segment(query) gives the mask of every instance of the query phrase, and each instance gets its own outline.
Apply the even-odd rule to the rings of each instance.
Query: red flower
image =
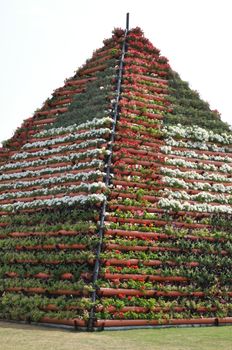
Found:
[[[120,280],[118,279],[116,279],[113,281],[114,285],[118,286],[120,284]]]
[[[124,299],[125,297],[125,295],[124,295],[120,293],[119,295],[118,293],[118,297],[121,299]]]

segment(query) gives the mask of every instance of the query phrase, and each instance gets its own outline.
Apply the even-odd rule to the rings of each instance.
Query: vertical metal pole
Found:
[[[128,33],[129,29],[129,13],[127,13],[126,16],[126,30]]]
[[[123,71],[124,59],[126,51],[126,41],[128,32],[129,24],[129,13],[127,13],[127,20],[125,34],[123,43],[122,48],[122,52],[120,60],[119,70],[118,77],[116,93],[116,100],[114,105],[113,114],[113,122],[110,143],[109,149],[110,153],[107,160],[106,165],[106,174],[105,183],[107,187],[109,186],[111,177],[111,169],[112,159],[113,145],[115,138],[116,125],[119,115],[119,104],[121,92],[121,87]],[[92,302],[95,303],[97,299],[96,284],[99,275],[100,265],[100,256],[102,249],[103,240],[104,232],[104,224],[106,215],[107,199],[105,199],[102,205],[100,224],[99,231],[99,241],[96,253],[96,259],[93,274],[93,281],[94,290],[92,294]],[[93,306],[90,311],[90,315],[87,324],[87,331],[93,331],[94,329],[95,307]]]

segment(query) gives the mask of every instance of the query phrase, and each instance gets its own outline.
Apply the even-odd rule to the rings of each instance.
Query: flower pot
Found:
[[[153,247],[145,246],[132,246],[113,244],[106,244],[106,249],[112,250],[116,249],[122,251],[122,250],[125,251],[145,251],[152,250],[151,248]]]
[[[134,265],[138,265],[139,261],[139,259],[124,259],[110,258],[112,259],[107,259],[105,262],[106,266],[109,265],[122,265],[127,266]],[[143,265],[146,266],[158,266],[162,265],[162,262],[159,260],[145,260],[147,261],[142,261]]]
[[[106,235],[111,235],[126,236],[142,238],[142,237],[145,238],[158,239],[159,237],[162,238],[167,238],[168,236],[163,234],[159,234],[151,232],[132,231],[129,231],[117,229],[106,229],[105,234]]]
[[[198,307],[197,310],[197,312],[213,312],[217,311],[217,308],[215,307],[210,307],[212,308],[206,307]]]
[[[157,320],[97,320],[94,325],[97,327],[117,327],[136,326],[145,326],[154,325],[158,325],[161,323]]]
[[[187,295],[187,293],[176,291],[156,291],[155,294],[157,296],[162,296],[173,297],[177,297]]]
[[[55,249],[56,245],[54,244],[48,244],[41,246],[41,249],[48,250],[50,250]]]
[[[74,276],[73,275],[72,273],[65,273],[61,275],[61,279],[64,280],[72,280]]]
[[[119,297],[122,296],[124,297],[125,295],[136,296],[153,296],[155,295],[155,291],[153,290],[143,290],[143,291],[136,289],[128,289],[120,288],[116,289],[112,288],[100,288],[98,291],[98,295],[103,296],[113,296],[118,295]]]
[[[49,291],[50,294],[63,295],[74,295],[78,296],[82,294],[82,292],[81,291],[71,290],[65,290],[59,289],[61,290],[57,290]]]
[[[58,311],[59,309],[56,305],[50,304],[46,305],[45,307],[41,308],[46,311]]]
[[[122,259],[113,258],[105,260],[106,265],[123,265],[128,266],[133,265],[137,265],[139,261],[138,259]]]
[[[28,287],[30,288],[26,288],[25,290],[31,293],[36,293],[41,294],[45,293],[46,290],[44,288],[38,287]]]
[[[219,318],[219,324],[232,324],[232,317],[225,317],[223,318]]]
[[[199,263],[197,262],[189,262],[191,263],[186,263],[187,266],[192,267],[198,267],[199,265]]]
[[[194,292],[189,293],[193,296],[200,297],[202,297],[206,294],[203,292],[198,291]]]
[[[128,279],[144,281],[147,277],[148,275],[131,274],[127,274],[111,273],[105,273],[104,276],[104,278],[112,280],[117,279]]]
[[[46,279],[50,278],[50,275],[47,273],[40,272],[35,275],[33,276],[36,278],[42,279]]]
[[[185,324],[215,324],[215,318],[195,318],[191,319],[172,319],[170,320],[170,324],[176,325]]]
[[[70,244],[72,245],[66,244],[61,244],[63,243],[57,245],[59,249],[83,249],[87,246],[86,245],[80,244]]]
[[[4,274],[8,277],[13,278],[18,277],[18,273],[14,272],[7,272]]]
[[[12,292],[19,292],[24,288],[20,287],[8,287],[10,288],[6,288],[5,291]]]

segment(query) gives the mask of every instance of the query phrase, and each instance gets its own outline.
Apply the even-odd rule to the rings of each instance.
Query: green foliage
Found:
[[[0,218],[0,222],[4,222],[14,227],[25,226],[29,225],[30,227],[36,225],[52,226],[64,223],[67,224],[77,224],[78,221],[85,221],[94,220],[98,214],[96,210],[82,210],[76,209],[72,207],[66,208],[61,208],[57,208],[41,210],[40,212],[35,212],[27,214],[17,214],[10,216],[3,216]]]
[[[212,130],[219,133],[222,132],[227,132],[231,131],[230,126],[226,123],[221,120],[220,115],[217,111],[212,111],[209,106],[209,104],[201,99],[199,93],[195,91],[190,88],[187,82],[183,81],[177,73],[173,71],[170,71],[169,80],[169,99],[173,112],[165,115],[164,122],[166,124],[177,124],[190,125],[194,124],[204,128]]]
[[[111,112],[110,102],[114,96],[113,90],[114,82],[116,74],[116,67],[118,63],[116,59],[108,60],[108,67],[103,71],[96,74],[97,79],[86,84],[86,91],[82,93],[76,95],[73,100],[69,107],[69,110],[58,117],[56,122],[48,127],[63,127],[68,126],[74,124],[80,124],[93,119],[94,118],[101,118],[105,116],[108,116]]]
[[[217,231],[226,231],[230,233],[231,235],[232,231],[232,215],[230,214],[225,214],[220,213],[212,215],[211,220],[211,225],[212,225],[214,230]]]
[[[73,298],[68,299],[64,296],[60,296],[56,298],[49,298],[41,295],[37,295],[27,296],[22,293],[15,294],[13,293],[5,293],[1,299],[0,304],[0,317],[9,319],[18,320],[22,320],[33,321],[38,322],[44,316],[54,318],[72,318],[76,317],[80,318],[84,318],[85,313],[84,308],[87,311],[91,306],[93,304],[89,298]],[[49,305],[53,305],[54,309],[58,311],[48,312],[45,311]]]

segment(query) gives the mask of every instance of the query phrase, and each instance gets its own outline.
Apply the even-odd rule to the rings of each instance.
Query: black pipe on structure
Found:
[[[122,49],[117,80],[116,97],[112,114],[113,116],[113,122],[110,141],[109,144],[109,155],[106,162],[106,168],[105,183],[106,187],[109,187],[111,178],[111,171],[112,159],[113,145],[115,140],[115,136],[116,126],[119,116],[119,104],[121,92],[122,79],[123,73],[124,61],[126,50],[126,42],[129,29],[129,12],[126,15],[126,26]],[[97,292],[96,287],[97,289],[96,283],[98,279],[100,267],[100,255],[102,251],[102,247],[104,235],[104,228],[106,212],[107,202],[107,197],[103,202],[100,216],[99,237],[99,241],[96,253],[96,259],[93,274],[93,278],[92,282],[93,284],[94,290],[92,294],[92,302],[95,303],[97,298]],[[90,315],[87,324],[87,331],[94,331],[95,310],[95,306],[93,306],[90,311]]]

